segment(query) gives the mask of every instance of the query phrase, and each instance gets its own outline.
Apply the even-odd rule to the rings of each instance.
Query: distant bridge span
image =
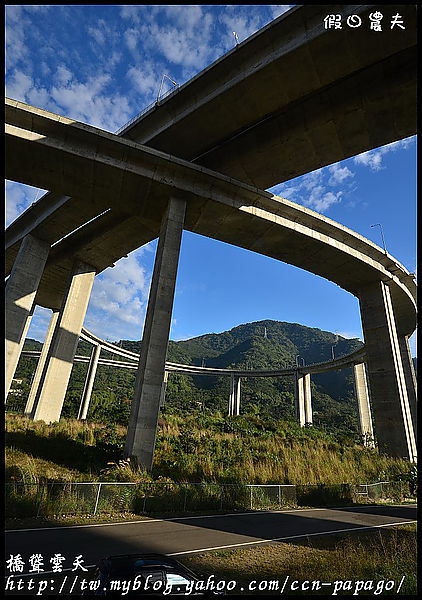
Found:
[[[373,430],[366,376],[364,365],[366,348],[362,347],[352,353],[329,361],[307,365],[268,370],[225,368],[217,368],[183,364],[166,361],[165,366],[165,374],[162,386],[161,405],[164,403],[167,378],[170,373],[207,376],[231,376],[231,384],[228,408],[229,415],[239,415],[241,400],[240,379],[248,377],[257,378],[288,376],[295,376],[295,399],[296,415],[301,425],[313,424],[310,373],[320,373],[354,366],[355,390],[359,414],[361,434],[368,445],[373,443]],[[78,418],[86,419],[88,411],[96,373],[98,366],[103,366],[137,370],[140,356],[136,353],[122,348],[97,336],[83,327],[79,338],[90,343],[94,346],[91,356],[75,355],[74,362],[89,363],[78,415]],[[118,355],[126,359],[126,361],[99,357],[102,350]],[[24,413],[30,416],[33,410],[34,394],[30,393]],[[36,358],[40,359],[42,352],[23,350],[21,356]],[[34,379],[40,376],[38,367]]]

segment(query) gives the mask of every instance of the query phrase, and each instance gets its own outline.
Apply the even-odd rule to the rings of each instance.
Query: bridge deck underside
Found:
[[[368,30],[369,14],[379,7],[342,5],[336,6],[336,12],[343,17],[343,29],[324,30],[325,5],[305,5],[291,10],[212,65],[144,115],[121,134],[138,142],[207,167],[258,187],[266,188],[329,164],[413,134],[416,126],[416,7],[411,5],[389,6],[390,10],[400,12],[406,24],[406,29],[384,27],[382,33]],[[349,28],[345,23],[348,14],[359,14],[363,24],[360,28]]]
[[[51,232],[65,214],[78,215],[81,222],[87,221],[100,212],[106,212],[53,247],[38,290],[36,303],[52,308],[58,308],[73,261],[78,258],[94,266],[98,273],[136,248],[157,237],[162,217],[170,195],[181,194],[187,201],[185,229],[290,263],[324,277],[357,295],[361,288],[382,276],[390,278],[396,269],[401,278],[408,278],[405,270],[373,244],[342,226],[314,212],[216,173],[93,128],[37,110],[8,101],[6,146],[7,152],[6,173],[21,181],[56,190],[71,197],[46,216],[39,225],[21,218],[23,232],[26,224],[35,236],[47,230]],[[392,292],[397,304],[398,321],[403,332],[412,333],[414,325],[413,283],[398,281]],[[29,129],[22,128],[30,115]],[[10,248],[19,246],[17,240]],[[85,201],[81,200],[86,189]]]

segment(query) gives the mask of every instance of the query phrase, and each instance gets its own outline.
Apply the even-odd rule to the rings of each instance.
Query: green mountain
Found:
[[[188,340],[169,343],[167,359],[172,362],[223,368],[272,369],[289,367],[296,364],[296,359],[307,364],[330,360],[333,348],[336,358],[349,353],[363,346],[359,339],[347,339],[329,332],[293,323],[265,320],[241,325],[223,333],[202,335]],[[347,432],[357,431],[358,423],[351,368],[312,376],[314,423]],[[110,367],[100,367],[97,373],[89,416],[99,420],[127,423],[134,385],[135,371]],[[166,404],[188,410],[199,405],[208,409],[227,411],[230,381],[228,377],[192,376],[174,374],[169,377],[166,394]],[[278,418],[294,418],[294,390],[292,377],[273,378],[244,378],[241,383],[242,394],[241,411],[266,412]],[[63,411],[64,416],[76,416],[82,392],[87,365],[78,363],[74,366]],[[15,377],[23,379],[26,394],[35,366],[34,359],[22,358]],[[139,352],[141,343],[122,339],[118,344],[131,351]],[[92,351],[90,345],[82,341],[78,345],[77,353],[87,355]],[[27,339],[24,348],[34,350],[41,348],[41,344],[35,340]],[[104,353],[104,357],[110,357],[111,353]]]

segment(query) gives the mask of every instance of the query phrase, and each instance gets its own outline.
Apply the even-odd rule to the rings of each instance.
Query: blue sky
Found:
[[[241,42],[290,7],[285,5],[61,6],[32,6],[16,5],[6,7],[6,93],[10,97],[113,132],[156,99],[163,73],[181,85],[234,46],[234,30]],[[357,299],[330,282],[295,267],[184,231],[183,237],[171,332],[171,339],[181,340],[206,333],[224,331],[242,323],[265,319],[294,322],[335,332],[346,337],[362,337]],[[381,245],[380,228],[370,226],[381,222],[388,251],[412,272],[416,272],[416,138],[409,138],[349,159],[271,188],[274,193],[322,213]],[[156,245],[154,241],[96,277],[85,323],[94,333],[111,340],[141,338]],[[38,189],[6,181],[6,223],[10,223],[44,192]],[[38,307],[28,335],[42,341],[50,312]],[[166,78],[162,93],[173,85]],[[411,342],[413,356],[416,352],[414,335]]]

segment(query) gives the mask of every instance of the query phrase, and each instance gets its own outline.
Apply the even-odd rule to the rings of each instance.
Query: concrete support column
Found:
[[[239,416],[240,415],[241,395],[241,379],[238,375],[235,380],[234,388],[235,394],[234,414],[235,416]]]
[[[6,354],[6,366],[5,397],[6,399],[17,366],[27,330],[28,330],[34,307],[34,301],[50,248],[50,244],[37,239],[31,235],[27,235],[22,241],[11,272],[5,287],[5,320]]]
[[[417,380],[407,336],[402,335],[398,337],[402,362],[408,397],[415,437],[417,440]]]
[[[101,351],[101,344],[96,344],[93,348],[91,354],[86,377],[84,385],[82,397],[79,409],[77,418],[81,420],[86,420],[87,414],[89,407],[93,386],[95,379],[99,359]]]
[[[369,396],[369,391],[367,383],[365,363],[354,364],[354,378],[355,396],[357,401],[358,407],[360,426],[360,431],[364,441],[364,445],[370,447],[374,447],[374,437],[371,414]]]
[[[24,344],[32,319],[33,313],[35,308],[35,304],[34,304],[26,320],[25,324],[20,343],[18,348],[17,357],[17,361],[15,367],[13,371],[12,379],[7,384],[7,390],[5,394],[5,403],[7,403],[8,393],[10,390],[11,383],[13,382],[13,377],[16,371],[17,366],[19,362],[20,357]],[[6,364],[9,366],[9,363]]]
[[[229,416],[238,416],[240,413],[240,402],[241,388],[240,377],[236,375],[232,374],[231,377],[230,386],[229,409],[229,413],[228,411]]]
[[[304,377],[304,375],[298,371],[296,371],[295,378],[295,409],[296,417],[302,427],[306,424],[305,402]]]
[[[233,406],[234,400],[234,375],[230,375],[230,386],[229,397],[228,412],[228,416],[233,416],[233,412],[234,410]]]
[[[36,368],[30,391],[28,397],[24,413],[26,416],[30,417],[32,413],[35,398],[37,393],[47,357],[53,335],[59,315],[59,311],[53,311],[38,362]]]
[[[34,399],[32,414],[34,420],[42,420],[47,423],[59,421],[75,354],[87,308],[95,274],[95,270],[93,266],[77,261],[74,266],[70,279],[67,291],[64,297],[47,356],[37,392]]]
[[[305,424],[312,424],[313,422],[312,402],[311,387],[311,377],[309,372],[303,375],[304,404],[305,416]]]
[[[400,457],[415,461],[417,456],[415,439],[401,353],[398,339],[390,290],[388,284],[382,280],[369,284],[360,290],[359,295],[367,361],[367,369],[374,419],[375,433],[380,451],[395,457]]]
[[[147,470],[152,468],[156,434],[167,350],[180,249],[186,206],[186,201],[172,196],[162,220],[145,323],[134,395],[128,429],[126,444],[126,454],[136,459],[137,463]]]
[[[160,402],[160,408],[164,406],[165,404],[166,391],[169,374],[169,372],[165,371],[162,385],[161,389]]]

